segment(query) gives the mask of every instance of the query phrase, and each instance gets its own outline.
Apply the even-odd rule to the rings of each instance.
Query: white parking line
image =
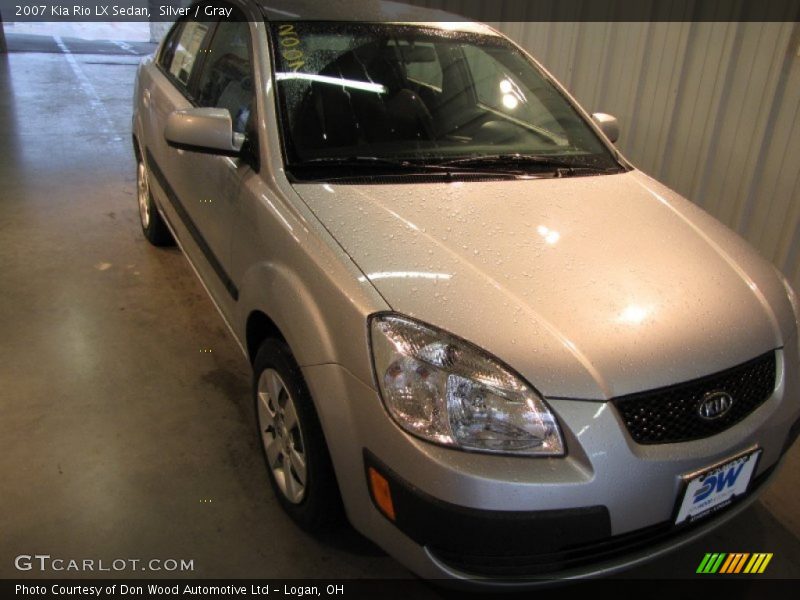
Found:
[[[123,41],[113,41],[113,43],[121,49],[131,54],[138,55],[137,51],[131,46],[127,43]]]
[[[114,126],[110,114],[98,94],[96,90],[78,62],[64,43],[61,37],[56,35],[52,37],[65,57],[73,72],[80,84],[80,88],[88,98],[91,108],[99,118],[101,133],[109,135],[113,135]],[[113,136],[114,141],[120,141],[123,139],[119,136]]]

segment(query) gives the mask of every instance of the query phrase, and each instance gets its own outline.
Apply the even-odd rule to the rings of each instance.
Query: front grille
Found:
[[[776,380],[776,363],[775,352],[771,351],[746,363],[713,375],[668,387],[617,398],[613,401],[633,439],[639,444],[657,444],[687,441],[707,437],[729,428],[749,415],[773,393]],[[731,408],[721,417],[711,420],[705,420],[699,416],[699,407],[705,396],[713,392],[726,392],[734,399]]]

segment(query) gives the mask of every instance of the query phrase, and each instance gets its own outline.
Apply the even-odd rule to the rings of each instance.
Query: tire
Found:
[[[175,245],[172,235],[157,209],[149,185],[149,173],[140,152],[137,161],[137,198],[139,209],[140,221],[144,235],[151,244],[158,247]]]
[[[259,437],[270,481],[275,494],[286,513],[304,530],[312,533],[331,528],[341,522],[343,513],[341,498],[324,435],[310,395],[301,372],[285,342],[275,339],[268,339],[260,347],[254,362],[253,394],[256,406],[256,417]]]

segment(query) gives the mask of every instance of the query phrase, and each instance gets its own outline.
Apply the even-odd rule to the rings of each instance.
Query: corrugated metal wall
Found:
[[[622,134],[618,144],[625,155],[639,167],[691,199],[742,234],[800,287],[800,26],[796,23],[729,23],[707,22],[607,23],[514,23],[493,24],[536,56],[569,89],[587,110],[609,112],[620,119]]]
[[[523,46],[562,82],[587,110],[607,112],[619,117],[621,128],[620,149],[635,165],[697,203],[748,239],[800,288],[800,24],[793,22],[523,22],[544,18],[535,2],[507,3],[516,22],[490,23]],[[468,0],[436,2],[435,7],[480,18],[482,6]],[[486,7],[484,21],[498,14],[497,8]],[[692,18],[691,12],[673,18]]]

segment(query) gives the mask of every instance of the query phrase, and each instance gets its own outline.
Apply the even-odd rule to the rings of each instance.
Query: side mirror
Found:
[[[170,146],[194,152],[208,153],[229,156],[236,156],[240,154],[244,138],[244,134],[234,133],[230,113],[227,109],[219,108],[192,108],[173,111],[168,117],[164,134],[166,140]]]
[[[616,117],[605,113],[595,113],[591,115],[594,121],[609,140],[613,143],[617,141],[619,137],[619,125]]]

